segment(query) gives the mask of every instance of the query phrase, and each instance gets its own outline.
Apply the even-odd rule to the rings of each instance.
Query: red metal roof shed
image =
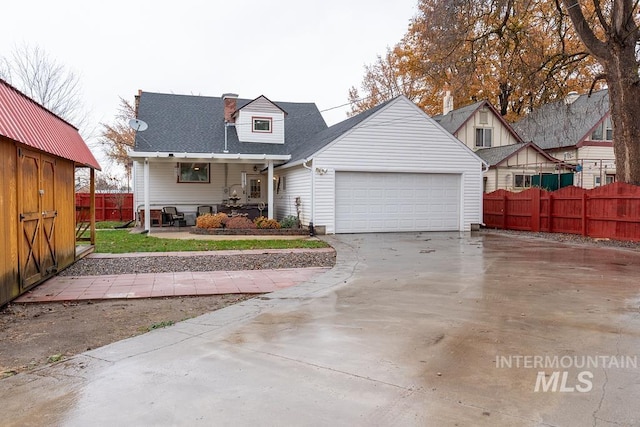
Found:
[[[75,127],[31,99],[0,78],[0,135],[4,136],[13,140],[56,156],[70,160],[82,165],[100,170],[100,166]]]

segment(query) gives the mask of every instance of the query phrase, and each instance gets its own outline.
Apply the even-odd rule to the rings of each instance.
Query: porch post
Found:
[[[267,199],[268,207],[268,219],[273,219],[275,211],[274,208],[273,180],[274,176],[273,169],[273,160],[268,160],[268,176],[267,180],[268,200]]]
[[[150,182],[149,175],[149,164],[148,157],[144,159],[143,177],[144,197],[145,221],[144,225],[144,229],[148,232],[150,232],[150,226],[151,222],[150,213],[150,197],[149,190]]]
[[[90,220],[90,244],[95,247],[96,244],[96,231],[95,208],[95,169],[90,167],[90,214],[89,212]]]

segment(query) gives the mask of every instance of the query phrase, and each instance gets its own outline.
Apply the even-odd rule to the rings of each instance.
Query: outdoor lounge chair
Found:
[[[198,206],[197,209],[197,216],[200,216],[206,214],[210,214],[214,213],[214,209],[212,206],[208,205],[204,205],[202,206]]]
[[[184,223],[185,219],[184,214],[178,211],[176,207],[170,206],[165,206],[162,210],[166,220],[168,221],[170,226],[174,225],[177,220],[179,226],[181,226],[181,223]]]

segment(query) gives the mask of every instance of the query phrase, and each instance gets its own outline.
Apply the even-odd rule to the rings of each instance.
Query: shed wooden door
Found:
[[[18,204],[20,225],[19,226],[19,265],[20,285],[23,290],[37,282],[57,269],[57,265],[54,236],[56,212],[55,205],[55,160],[36,152],[19,149],[18,158]]]

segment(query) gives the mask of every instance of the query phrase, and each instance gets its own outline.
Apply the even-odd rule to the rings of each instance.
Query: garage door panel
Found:
[[[460,176],[451,174],[382,173],[338,172],[336,176],[336,233],[363,232],[423,231],[446,231],[459,229],[460,201]]]

